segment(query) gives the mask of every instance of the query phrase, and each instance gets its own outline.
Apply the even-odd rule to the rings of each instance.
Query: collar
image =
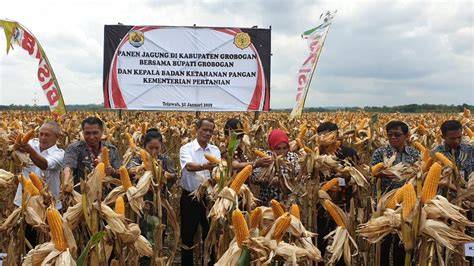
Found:
[[[407,145],[405,145],[403,149],[403,152],[407,154],[412,154],[414,153],[414,149],[411,147]],[[393,147],[389,144],[388,145],[389,149],[393,152],[398,152],[398,150]]]
[[[194,139],[192,143],[193,147],[194,152],[195,151],[198,151],[199,149],[203,149],[202,148],[199,144],[197,140],[197,139],[198,138]],[[206,150],[209,149],[209,144],[207,144],[207,146],[202,150]]]

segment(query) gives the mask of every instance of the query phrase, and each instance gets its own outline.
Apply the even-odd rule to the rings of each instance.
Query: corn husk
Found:
[[[208,217],[215,219],[224,219],[225,221],[227,213],[233,208],[233,207],[238,205],[238,200],[237,193],[228,187],[224,187],[219,194],[217,199],[211,209],[208,215]]]
[[[327,246],[327,251],[329,252],[330,256],[328,263],[331,264],[337,263],[343,254],[346,265],[351,265],[352,261],[352,257],[358,255],[358,248],[356,243],[349,233],[347,229],[343,227],[339,226],[334,230],[324,237],[324,239],[329,239],[331,244]]]
[[[464,214],[465,212],[463,209],[457,206],[450,203],[447,199],[440,195],[436,195],[434,199],[428,201],[423,208],[426,213],[428,219],[437,219],[441,218],[448,219],[460,226],[467,226],[472,227],[474,226],[474,222],[469,221]]]

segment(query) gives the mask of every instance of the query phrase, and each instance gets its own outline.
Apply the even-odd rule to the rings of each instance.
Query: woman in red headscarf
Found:
[[[273,158],[274,162],[270,167],[275,167],[274,175],[268,175],[268,171],[266,172],[264,168],[260,169],[258,174],[256,174],[252,181],[260,186],[260,193],[259,198],[262,205],[268,205],[272,198],[273,199],[280,200],[285,199],[289,191],[286,190],[284,186],[284,178],[293,178],[298,175],[300,168],[298,161],[298,156],[295,152],[290,152],[290,148],[288,136],[286,132],[280,129],[275,129],[268,135],[268,145],[271,150],[265,153]]]

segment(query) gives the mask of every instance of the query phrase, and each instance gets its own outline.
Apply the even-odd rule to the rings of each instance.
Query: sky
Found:
[[[350,106],[389,106],[418,103],[443,104],[474,104],[474,1],[316,1],[296,0],[292,1],[272,0],[264,1],[252,0],[184,0],[136,0],[132,1],[86,0],[46,1],[3,1],[0,10],[0,18],[18,21],[32,32],[42,45],[56,74],[66,104],[77,104],[102,103],[103,34],[105,24],[184,26],[249,27],[272,28],[271,89],[271,108],[291,108],[294,104],[296,93],[296,75],[308,53],[306,40],[302,39],[301,33],[316,26],[321,12],[337,10],[320,57],[307,99],[305,107]],[[37,62],[18,46],[6,56],[4,34],[0,33],[0,105],[36,103],[42,105],[48,104],[36,78]]]

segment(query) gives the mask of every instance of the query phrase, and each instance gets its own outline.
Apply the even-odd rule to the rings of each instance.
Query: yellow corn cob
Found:
[[[384,165],[384,163],[382,162],[379,163],[371,167],[371,174],[374,175],[381,171],[383,169]]]
[[[464,130],[468,137],[472,139],[473,137],[474,139],[474,133],[468,126],[464,126]]]
[[[109,149],[107,147],[103,147],[102,150],[102,161],[106,167],[109,167],[110,166],[109,155]]]
[[[216,158],[216,157],[210,154],[204,154],[204,156],[206,159],[207,160],[210,162],[219,164],[220,162],[220,160]]]
[[[277,243],[281,241],[284,235],[289,227],[291,223],[291,215],[287,212],[283,214],[282,214],[281,218],[277,220],[276,221],[275,229],[271,237],[277,241]]]
[[[386,208],[393,209],[395,208],[397,203],[400,203],[403,199],[403,187],[397,189],[397,191],[391,196],[386,205]]]
[[[438,186],[441,174],[442,168],[440,164],[436,162],[435,162],[430,168],[426,177],[424,181],[421,194],[421,203],[423,204],[432,199],[437,193]]]
[[[146,133],[146,131],[148,127],[148,122],[145,122],[141,124],[141,131],[142,135],[145,135]]]
[[[433,158],[430,157],[427,161],[423,163],[423,173],[427,172],[427,170],[428,172],[430,168],[434,162]]]
[[[30,196],[34,196],[39,195],[39,191],[35,186],[30,179],[23,179],[23,183],[25,192],[29,194]]]
[[[439,152],[436,152],[435,155],[435,159],[440,162],[443,166],[446,166],[453,167],[453,165],[452,161],[448,159],[445,155]]]
[[[124,215],[125,211],[125,205],[124,200],[122,196],[118,196],[115,202],[115,212],[118,214]]]
[[[261,158],[265,158],[269,156],[265,153],[259,150],[255,149],[254,151],[257,156]]]
[[[233,211],[232,216],[232,220],[233,228],[236,239],[236,241],[239,247],[242,248],[243,241],[244,241],[250,237],[249,232],[247,224],[243,215],[239,209],[237,209]]]
[[[298,205],[296,204],[292,204],[290,210],[290,214],[294,216],[299,219],[300,219],[301,215],[300,217],[300,210]]]
[[[336,206],[328,200],[323,200],[323,205],[326,210],[330,215],[336,223],[338,226],[345,227],[345,223],[343,218],[340,214],[336,209]]]
[[[470,116],[470,110],[468,108],[464,107],[463,113],[463,117],[465,118],[469,118]]]
[[[48,224],[50,228],[51,234],[51,239],[54,244],[55,248],[59,251],[63,251],[67,250],[68,246],[68,245],[65,238],[62,225],[62,220],[61,216],[58,211],[53,207],[49,207],[47,210],[47,218]]]
[[[414,187],[411,183],[407,183],[404,187],[403,192],[403,196],[402,215],[403,219],[406,220],[411,212],[415,206],[416,202],[416,193]]]
[[[418,126],[418,130],[422,136],[423,135],[424,135],[428,132],[426,128],[423,124],[421,124]]]
[[[272,199],[271,202],[271,206],[274,216],[275,220],[276,219],[282,215],[284,214],[284,210],[278,201],[274,199]]]
[[[16,138],[15,143],[15,144],[19,145],[23,143],[22,142],[23,135],[20,131],[20,134],[19,132]]]
[[[136,149],[136,145],[134,141],[132,136],[129,133],[125,133],[125,135],[128,141],[129,145],[130,148],[132,149]]]
[[[250,217],[250,229],[256,228],[259,227],[260,222],[262,218],[263,213],[261,208],[259,207],[257,207],[251,212]]]
[[[247,165],[237,174],[229,187],[233,190],[238,193],[239,192],[241,187],[251,174],[253,169],[252,165]]]
[[[104,180],[106,174],[105,171],[105,167],[104,163],[98,163],[98,166],[97,164],[96,169],[100,175],[101,180],[103,181],[103,178]]]
[[[126,190],[132,186],[132,184],[127,170],[125,166],[121,166],[119,169],[120,176],[123,188]]]
[[[334,186],[338,185],[339,181],[339,178],[335,178],[331,179],[332,180],[326,182],[321,188],[321,190],[325,191],[326,192],[333,188]]]
[[[30,172],[29,175],[29,177],[36,188],[40,191],[42,191],[44,186],[43,187],[43,182],[41,180],[34,172]]]
[[[414,144],[415,148],[419,150],[421,152],[425,151],[426,149],[426,147],[424,145],[417,141],[415,141]]]
[[[148,152],[147,152],[143,149],[140,150],[140,154],[145,170],[150,171],[152,170],[152,164],[149,159]]]
[[[21,141],[23,144],[27,144],[29,140],[33,138],[34,134],[35,133],[33,129],[30,130],[23,136]]]
[[[305,126],[301,128],[299,133],[297,137],[297,139],[300,139],[300,141],[303,140],[307,131],[307,127],[304,125]]]
[[[302,142],[300,138],[296,138],[295,140],[297,144],[297,145],[300,149],[304,149],[305,147],[305,146]]]

